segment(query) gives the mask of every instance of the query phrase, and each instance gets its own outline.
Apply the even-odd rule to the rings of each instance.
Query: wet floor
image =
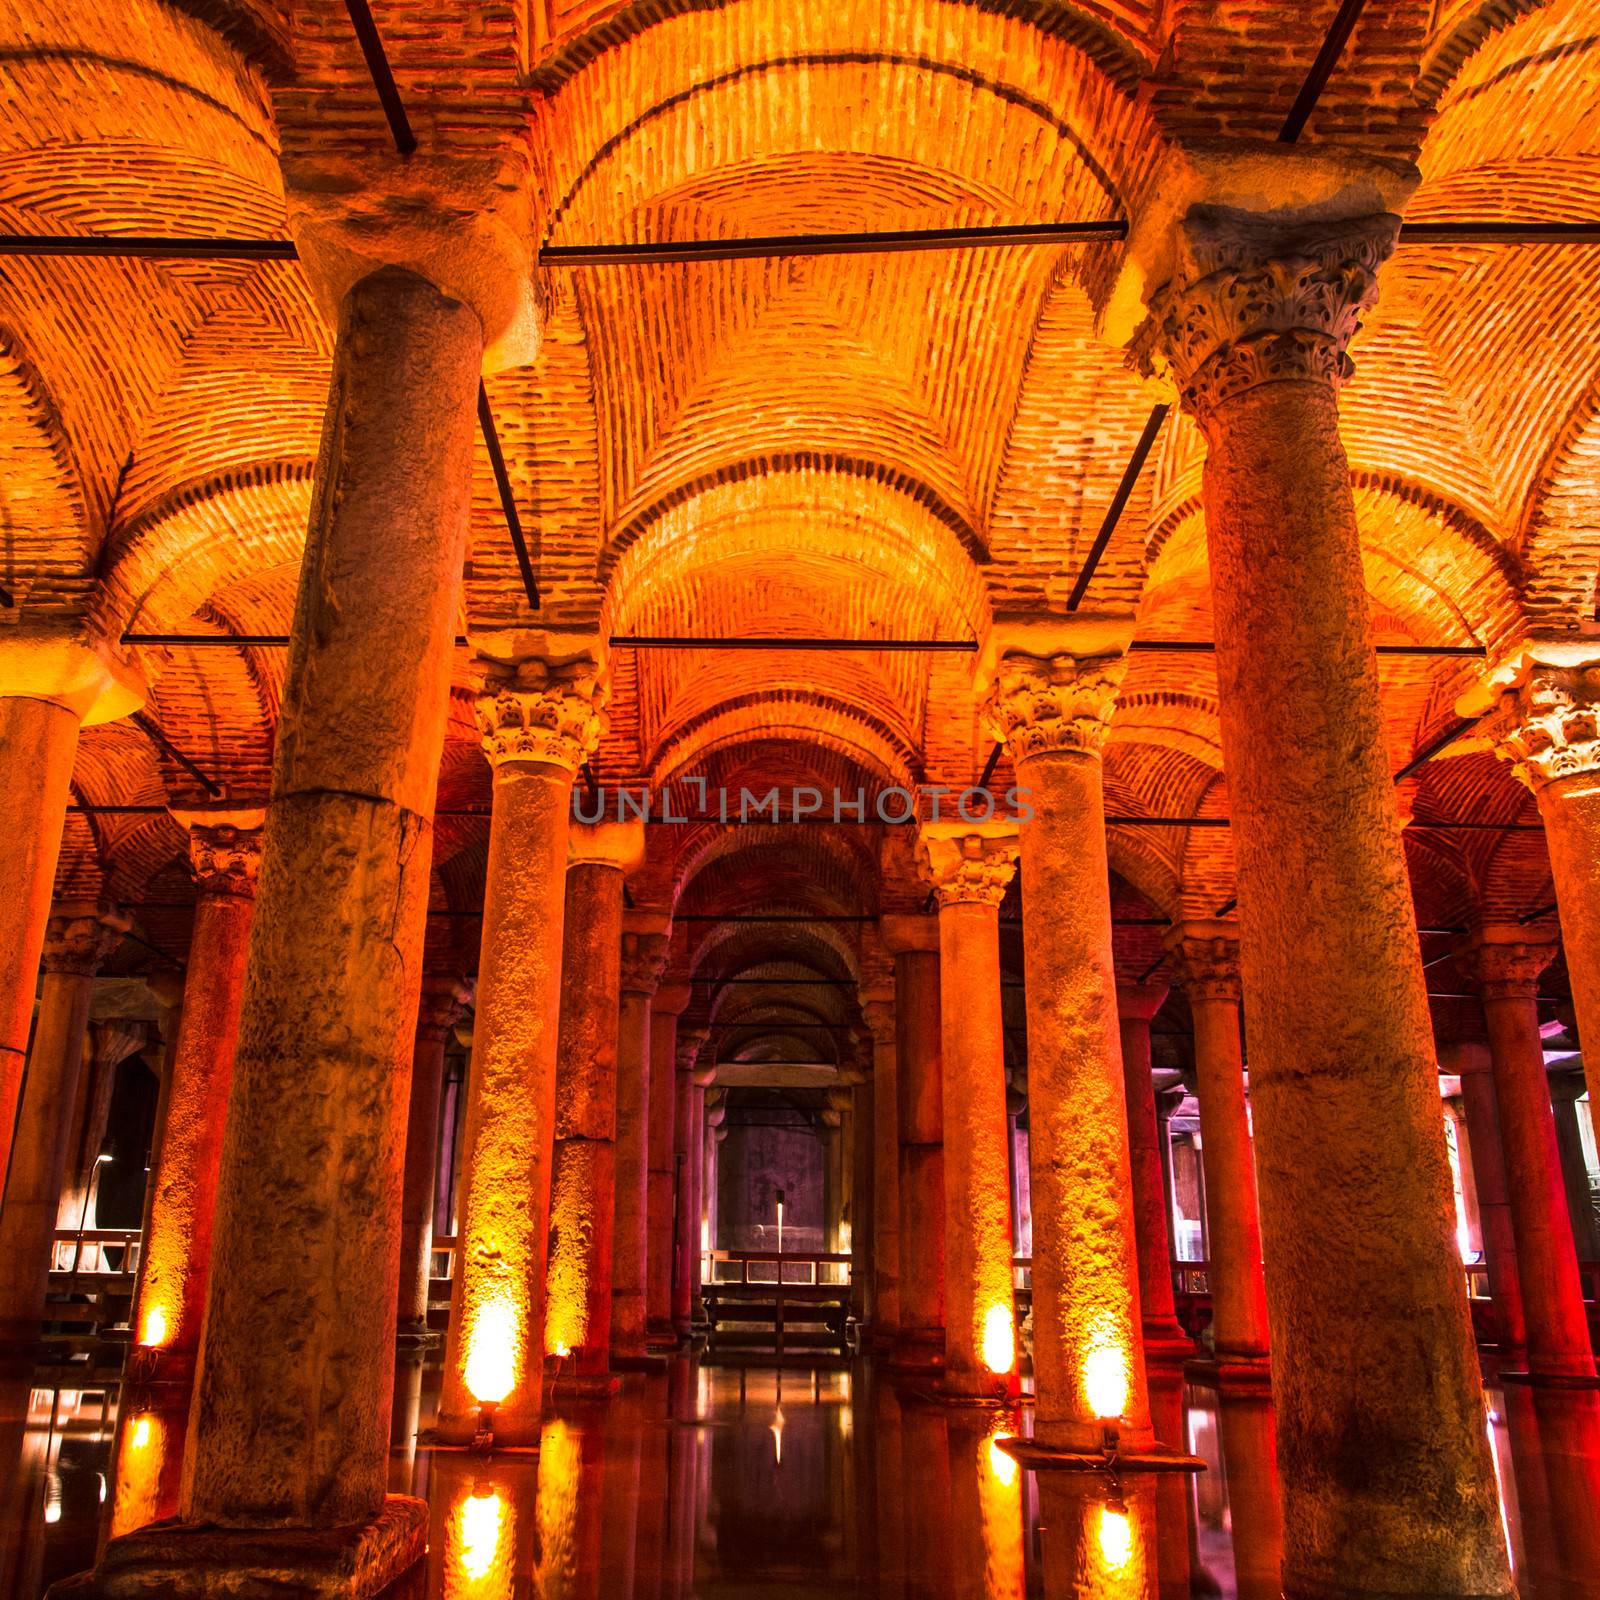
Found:
[[[1269,1403],[1174,1385],[1156,1395],[1158,1413],[1209,1466],[1204,1474],[1123,1480],[1023,1471],[994,1443],[1017,1419],[936,1407],[899,1395],[867,1369],[710,1368],[684,1357],[659,1374],[630,1376],[609,1404],[567,1407],[547,1421],[538,1454],[478,1456],[417,1446],[437,1395],[437,1371],[402,1367],[397,1382],[391,1490],[427,1499],[432,1521],[426,1583],[406,1587],[433,1600],[732,1600],[741,1597],[881,1596],[888,1600],[1008,1600],[1019,1597],[1276,1596],[1281,1534]],[[117,1382],[61,1373],[15,1378],[0,1398],[0,1485],[6,1517],[0,1555],[0,1592],[9,1600],[37,1600],[49,1583],[91,1565],[99,1541],[162,1513],[176,1491],[183,1417],[132,1408],[119,1431]],[[1600,1396],[1492,1389],[1490,1437],[1523,1600],[1600,1596]]]

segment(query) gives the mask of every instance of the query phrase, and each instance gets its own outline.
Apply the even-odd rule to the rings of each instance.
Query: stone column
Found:
[[[1155,1444],[1146,1388],[1131,1163],[1116,997],[1102,777],[1102,748],[1124,662],[1121,657],[1016,651],[1003,655],[990,704],[990,720],[1011,749],[1019,787],[1027,796],[1020,836],[1033,1172],[1035,1437],[1045,1448],[1099,1449],[1107,1422],[1115,1423],[1127,1448],[1147,1449]]]
[[[572,780],[601,733],[595,663],[584,654],[562,661],[527,661],[514,672],[490,672],[477,708],[495,778],[483,925],[467,1095],[463,1183],[459,1208],[457,1257],[438,1426],[441,1436],[454,1443],[472,1438],[490,1407],[495,1441],[522,1446],[537,1444],[540,1422],[566,869]]]
[[[176,813],[186,827],[197,898],[180,1019],[164,1088],[162,1122],[155,1144],[137,1290],[131,1320],[137,1347],[149,1353],[138,1359],[139,1377],[187,1386],[194,1377],[209,1279],[223,1145],[239,1032],[250,928],[254,916],[264,811]]]
[[[717,1147],[727,1138],[725,1089],[707,1093],[705,1116],[706,1143],[704,1153],[703,1193],[704,1197],[704,1218],[709,1250],[718,1248],[719,1229],[718,1222],[719,1195],[718,1190],[718,1166]]]
[[[1549,1073],[1548,1080],[1562,1170],[1578,1259],[1584,1262],[1600,1261],[1600,1244],[1582,1140],[1578,1102],[1587,1088],[1583,1070],[1579,1069]]]
[[[675,1119],[677,1192],[673,1274],[673,1322],[680,1339],[687,1337],[695,1320],[700,1296],[700,1223],[703,1168],[705,1089],[714,1079],[714,1068],[697,1068],[698,1053],[710,1034],[707,1028],[684,1028],[680,1022],[677,1034],[675,1059],[677,1106]]]
[[[659,911],[631,910],[625,913],[621,957],[616,1138],[616,1171],[611,1349],[613,1367],[640,1365],[646,1357],[649,1238],[649,1103],[651,1083],[651,1004],[667,955],[670,918]]]
[[[1472,1155],[1473,1170],[1498,1353],[1502,1363],[1514,1364],[1525,1358],[1526,1327],[1491,1056],[1486,1040],[1460,1039],[1445,1045],[1441,1051],[1441,1068],[1460,1077],[1463,1109]]]
[[[660,985],[651,999],[651,1015],[647,1203],[647,1342],[659,1348],[676,1348],[677,1336],[672,1317],[672,1277],[675,1254],[674,1205],[674,1152],[677,1124],[677,1079],[676,1074],[678,1018],[691,1002],[693,990],[688,984]]]
[[[38,1340],[53,1253],[53,1243],[71,1133],[71,1116],[82,1071],[94,974],[122,940],[130,920],[107,905],[90,902],[59,902],[53,909],[45,933],[39,1009],[0,1211],[0,1354],[22,1354]]]
[[[0,769],[7,775],[0,787],[0,1162],[11,1151],[40,968],[80,726],[114,720],[138,708],[144,695],[133,671],[115,658],[109,647],[74,628],[37,622],[24,609],[0,636]]]
[[[1016,1365],[1009,1163],[997,911],[1017,864],[1015,836],[985,837],[959,824],[924,824],[919,845],[919,868],[936,895],[940,938],[942,1083],[945,1180],[945,1387],[951,1394],[974,1397],[1009,1387]]]
[[[644,824],[636,819],[629,823],[573,824],[568,849],[547,1286],[546,1355],[556,1359],[560,1390],[608,1393],[611,1330],[618,1032],[624,880],[643,858]]]
[[[1199,1103],[1208,1212],[1209,1272],[1213,1311],[1212,1331],[1220,1381],[1267,1383],[1265,1364],[1269,1345],[1254,1162],[1241,1047],[1239,949],[1234,923],[1190,922],[1175,926],[1165,938],[1193,1016],[1196,1090]]]
[[[1543,1056],[1536,999],[1538,977],[1555,953],[1555,946],[1529,942],[1525,927],[1487,925],[1457,959],[1481,993],[1489,1041],[1526,1327],[1528,1370],[1536,1379],[1595,1378],[1596,1368],[1589,1334]]]
[[[900,1321],[893,1359],[895,1366],[918,1368],[937,1366],[943,1360],[945,1311],[945,1197],[939,943],[939,925],[933,917],[893,915],[880,919],[882,942],[895,960],[895,1014],[898,1075]]]
[[[901,1315],[900,1292],[900,1155],[899,1097],[895,1009],[892,986],[884,985],[862,993],[862,1015],[872,1038],[874,1115],[873,1122],[873,1212],[872,1216],[874,1276],[872,1304],[875,1341],[888,1342],[898,1331]]]
[[[1154,983],[1140,986],[1119,983],[1116,994],[1126,1100],[1144,1348],[1147,1364],[1179,1362],[1194,1354],[1194,1345],[1176,1319],[1171,1262],[1173,1256],[1162,1154],[1163,1126],[1158,1118],[1153,1084],[1150,1024],[1168,996],[1167,985]]]
[[[850,1120],[851,1198],[850,1203],[851,1307],[860,1327],[868,1327],[875,1312],[872,1298],[875,1276],[873,1257],[874,1181],[873,1161],[876,1084],[868,1074],[856,1069],[849,1074],[854,1102]]]
[[[1461,1226],[1465,1229],[1464,1248],[1475,1255],[1483,1251],[1483,1232],[1477,1197],[1477,1184],[1465,1109],[1461,1095],[1443,1096],[1442,1103],[1448,1127],[1453,1135],[1460,1181],[1461,1201]]]
[[[68,1122],[67,1154],[57,1206],[56,1229],[58,1233],[93,1227],[91,1213],[101,1168],[110,1157],[105,1150],[111,1102],[119,1065],[149,1043],[149,1029],[144,1021],[109,1017],[90,1021],[76,1096]],[[78,1258],[86,1265],[95,1259],[93,1247],[86,1246]]]
[[[447,1040],[471,1001],[471,989],[453,974],[425,975],[417,1012],[407,1121],[401,1232],[401,1269],[397,1319],[399,1333],[409,1339],[426,1339],[433,1245],[435,1187],[438,1167],[441,1105]]]
[[[1203,484],[1224,753],[1238,866],[1241,941],[1286,1533],[1284,1581],[1289,1592],[1390,1593],[1397,1571],[1419,1593],[1493,1595],[1510,1592],[1476,1353],[1457,1251],[1426,995],[1383,719],[1349,467],[1340,441],[1337,390],[1351,368],[1345,351],[1396,235],[1403,180],[1390,169],[1352,162],[1332,176],[1319,208],[1262,216],[1215,203],[1218,194],[1259,192],[1250,173],[1223,168],[1175,226],[1155,229],[1142,353],[1166,366],[1208,445]],[[1303,1248],[1309,1216],[1339,1245],[1343,1293],[1330,1296],[1321,1260]],[[1359,1460],[1348,1450],[1350,1417],[1363,1418]]]

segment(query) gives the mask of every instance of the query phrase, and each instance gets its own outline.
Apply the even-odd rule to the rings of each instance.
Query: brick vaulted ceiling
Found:
[[[618,633],[984,639],[996,609],[1061,604],[1093,540],[1152,400],[1097,326],[1123,246],[1100,244],[542,270],[544,338],[536,361],[487,379],[516,497],[535,549],[546,620]],[[1173,141],[1275,135],[1337,7],[1214,0],[727,0],[371,0],[423,150],[523,142],[543,246],[1128,217]],[[103,631],[270,634],[289,628],[332,340],[294,262],[0,258],[0,579],[23,613],[86,614]],[[1359,338],[1343,411],[1378,641],[1499,647],[1523,629],[1592,627],[1600,552],[1600,279],[1592,246],[1401,244]],[[15,233],[286,237],[281,152],[387,149],[388,135],[342,0],[0,0],[0,230]],[[1600,217],[1600,0],[1377,0],[1366,9],[1301,140],[1416,161],[1423,175],[1406,220],[1574,220]],[[968,655],[652,651],[618,648],[601,770],[610,779],[865,785],[971,781],[987,756]],[[635,896],[685,912],[675,960],[683,975],[773,979],[713,993],[726,1037],[769,1051],[784,1019],[836,1053],[858,1049],[846,987],[880,960],[858,923],[716,924],[727,911],[858,918],[917,903],[902,843],[870,829],[720,827],[656,828]],[[1198,433],[1174,415],[1149,459],[1089,591],[1093,606],[1135,613],[1142,640],[1210,637]],[[1143,653],[1128,673],[1106,765],[1112,814],[1226,816],[1212,666],[1205,656]],[[284,665],[281,648],[144,648],[151,714],[171,742],[238,797],[265,793]],[[163,814],[70,817],[60,885],[129,903],[147,940],[182,959],[190,900],[180,830]],[[1434,926],[1531,910],[1551,898],[1538,834],[1407,832],[1420,920]],[[1118,909],[1131,918],[1212,912],[1233,894],[1225,830],[1111,828]],[[133,723],[84,733],[74,788],[83,803],[155,805],[193,794],[192,781]],[[1396,770],[1447,727],[1474,661],[1384,657],[1388,749]],[[1527,820],[1533,807],[1492,757],[1465,751],[1433,760],[1404,796],[1417,819]],[[479,453],[462,629],[529,621],[487,459]],[[442,817],[434,864],[437,954],[474,961],[487,825]],[[487,804],[464,652],[439,801],[448,813]],[[1135,928],[1118,958],[1142,967],[1149,936]]]

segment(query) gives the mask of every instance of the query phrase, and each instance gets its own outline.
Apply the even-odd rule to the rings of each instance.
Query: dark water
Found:
[[[1209,1468],[1200,1475],[1109,1479],[1023,1471],[993,1442],[1016,1418],[938,1408],[900,1397],[865,1368],[821,1371],[709,1368],[684,1358],[659,1375],[628,1377],[610,1404],[568,1407],[546,1424],[539,1454],[491,1457],[417,1447],[414,1434],[430,1421],[437,1371],[402,1367],[397,1379],[391,1490],[426,1498],[433,1513],[425,1594],[455,1600],[660,1600],[880,1596],[900,1600],[1003,1600],[1026,1596],[1274,1596],[1281,1539],[1269,1403],[1174,1386],[1156,1400]],[[83,1372],[68,1387],[59,1372],[14,1378],[0,1414],[5,1526],[0,1544],[0,1595],[35,1600],[50,1582],[90,1565],[100,1540],[147,1519],[176,1482],[184,1418],[141,1410],[118,1431],[118,1384]],[[1600,1397],[1509,1388],[1490,1391],[1491,1437],[1523,1600],[1600,1595]]]

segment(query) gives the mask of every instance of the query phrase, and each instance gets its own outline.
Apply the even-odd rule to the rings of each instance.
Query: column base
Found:
[[[1226,1393],[1245,1394],[1268,1394],[1271,1389],[1270,1361],[1265,1357],[1254,1358],[1222,1356],[1213,1358],[1194,1358],[1183,1363],[1183,1376],[1193,1384]]]
[[[1548,1374],[1522,1370],[1501,1370],[1498,1374],[1499,1381],[1523,1386],[1559,1390],[1581,1391],[1600,1390],[1600,1376],[1577,1374]]]
[[[433,1448],[468,1449],[487,1454],[490,1450],[511,1450],[537,1452],[541,1435],[540,1416],[516,1415],[502,1416],[490,1405],[471,1413],[455,1415],[440,1414],[433,1429],[418,1434],[418,1443]]]
[[[1142,1344],[1147,1367],[1176,1367],[1194,1359],[1196,1355],[1196,1344],[1176,1323],[1169,1328],[1145,1329],[1142,1336]]]
[[[429,1328],[424,1325],[407,1324],[398,1327],[396,1337],[397,1350],[402,1353],[415,1353],[433,1350],[443,1345],[445,1338],[444,1331]]]
[[[620,1391],[620,1379],[610,1372],[547,1377],[544,1388],[545,1394],[553,1400],[607,1400]]]
[[[310,1600],[362,1600],[380,1594],[427,1555],[428,1511],[426,1501],[389,1495],[377,1517],[368,1523],[323,1530],[233,1529],[173,1522],[157,1523],[110,1541],[96,1570],[58,1582],[47,1592],[49,1600],[251,1600],[290,1595]]]
[[[942,1374],[945,1365],[944,1332],[940,1329],[901,1329],[890,1349],[885,1365],[891,1373],[925,1376]]]
[[[1155,1444],[1124,1451],[1084,1451],[1041,1444],[1034,1440],[1018,1436],[996,1439],[997,1446],[1030,1470],[1058,1470],[1103,1473],[1117,1478],[1133,1473],[1178,1472],[1198,1473],[1207,1469],[1201,1458]]]

